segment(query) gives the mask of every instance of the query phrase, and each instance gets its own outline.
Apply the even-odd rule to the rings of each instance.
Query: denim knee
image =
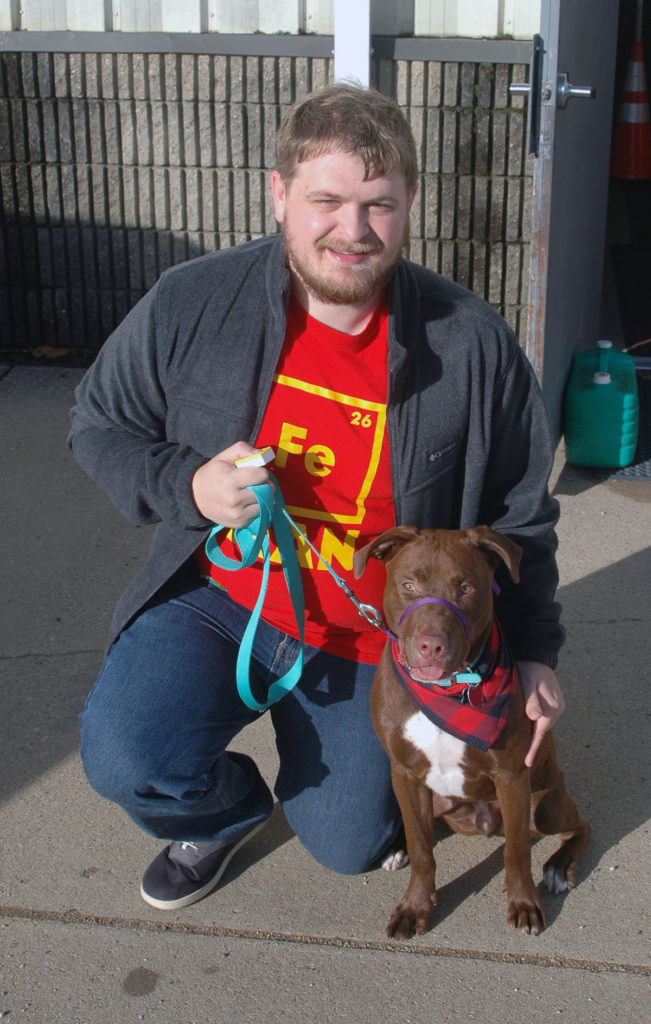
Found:
[[[392,836],[385,836],[382,843],[349,843],[341,844],[336,841],[327,842],[314,842],[310,839],[306,840],[299,837],[302,844],[320,865],[338,874],[345,875],[357,875],[365,873],[377,862],[390,843]]]
[[[335,822],[330,828],[324,819],[319,826],[305,826],[305,821],[297,820],[290,807],[284,806],[286,817],[301,843],[318,863],[330,870],[342,875],[353,875],[362,874],[373,867],[390,846],[401,826],[402,820],[397,805],[388,810],[387,816],[373,828],[369,830],[362,828],[343,831]]]
[[[130,725],[118,717],[114,722],[109,714],[94,714],[87,709],[81,717],[81,760],[88,782],[99,795],[130,811],[132,805],[143,798],[161,796],[184,800],[199,799],[210,786],[210,776],[203,771],[175,769],[171,758],[161,759],[160,748],[130,729]],[[162,736],[159,742],[164,745]]]
[[[81,717],[81,760],[84,771],[91,786],[99,795],[121,806],[129,802],[135,792],[141,787],[143,766],[136,767],[136,762],[142,760],[142,752],[132,757],[121,736],[113,734],[107,722],[96,724],[88,713],[84,712]]]

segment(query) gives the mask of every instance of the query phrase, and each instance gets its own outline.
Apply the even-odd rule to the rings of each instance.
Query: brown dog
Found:
[[[566,789],[551,733],[546,733],[531,770],[524,765],[533,723],[525,716],[523,694],[493,616],[493,574],[501,559],[517,584],[521,549],[511,540],[481,526],[463,532],[396,527],[388,530],[355,555],[355,577],[361,576],[370,556],[387,564],[384,615],[394,638],[385,647],[373,684],[371,706],[374,726],[391,762],[392,780],[404,821],[411,874],[407,891],[391,915],[387,929],[389,937],[407,938],[427,930],[436,901],[434,846],[434,819],[441,816],[451,829],[468,834],[504,835],[508,923],[526,933],[538,934],[546,922],[531,872],[531,836],[561,834],[562,844],[544,866],[545,887],[556,894],[575,886],[577,865],[591,832]]]

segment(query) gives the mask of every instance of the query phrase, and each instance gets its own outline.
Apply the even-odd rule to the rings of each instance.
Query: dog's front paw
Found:
[[[545,928],[545,914],[534,892],[531,896],[509,900],[507,919],[508,924],[524,934],[538,935]]]
[[[436,896],[432,899],[420,905],[414,905],[403,900],[396,905],[387,926],[386,933],[389,938],[404,939],[410,939],[416,934],[423,934],[428,931],[436,902]]]

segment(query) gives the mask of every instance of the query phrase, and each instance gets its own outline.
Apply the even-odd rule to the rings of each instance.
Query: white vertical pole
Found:
[[[334,45],[335,81],[354,80],[367,89],[370,83],[370,0],[334,0]]]

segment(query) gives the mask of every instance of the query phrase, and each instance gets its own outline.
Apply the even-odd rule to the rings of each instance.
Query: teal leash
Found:
[[[305,625],[305,603],[300,569],[292,534],[292,529],[312,551],[365,620],[382,631],[391,639],[395,639],[374,606],[360,602],[345,580],[335,572],[289,515],[279,485],[270,472],[270,483],[250,487],[258,502],[259,514],[248,526],[234,529],[234,538],[241,554],[241,561],[223,555],[219,545],[219,535],[226,527],[218,524],[213,527],[205,543],[205,551],[209,560],[219,568],[234,571],[252,566],[262,554],[263,570],[259,595],[240,645],[236,667],[236,680],[238,692],[245,705],[251,709],[262,713],[292,690],[300,679],[303,667],[303,644]],[[269,531],[272,526],[284,576],[294,613],[300,644],[299,654],[290,669],[270,686],[265,704],[258,702],[253,695],[250,680],[250,665],[255,636],[262,611],[267,588],[270,565]]]
[[[299,680],[303,669],[303,643],[305,624],[305,606],[302,582],[288,515],[280,488],[270,472],[270,483],[251,487],[259,506],[259,514],[248,526],[234,529],[234,538],[241,554],[241,560],[232,559],[220,551],[218,536],[226,527],[216,524],[206,540],[205,551],[210,561],[218,567],[230,571],[252,566],[261,554],[263,559],[263,572],[259,596],[242,639],[236,665],[236,682],[239,695],[245,705],[252,710],[262,713],[292,690]],[[289,670],[270,685],[266,702],[261,703],[253,696],[250,679],[250,666],[254,641],[266,594],[270,565],[269,529],[273,526],[285,581],[296,621],[300,644],[298,656]]]

